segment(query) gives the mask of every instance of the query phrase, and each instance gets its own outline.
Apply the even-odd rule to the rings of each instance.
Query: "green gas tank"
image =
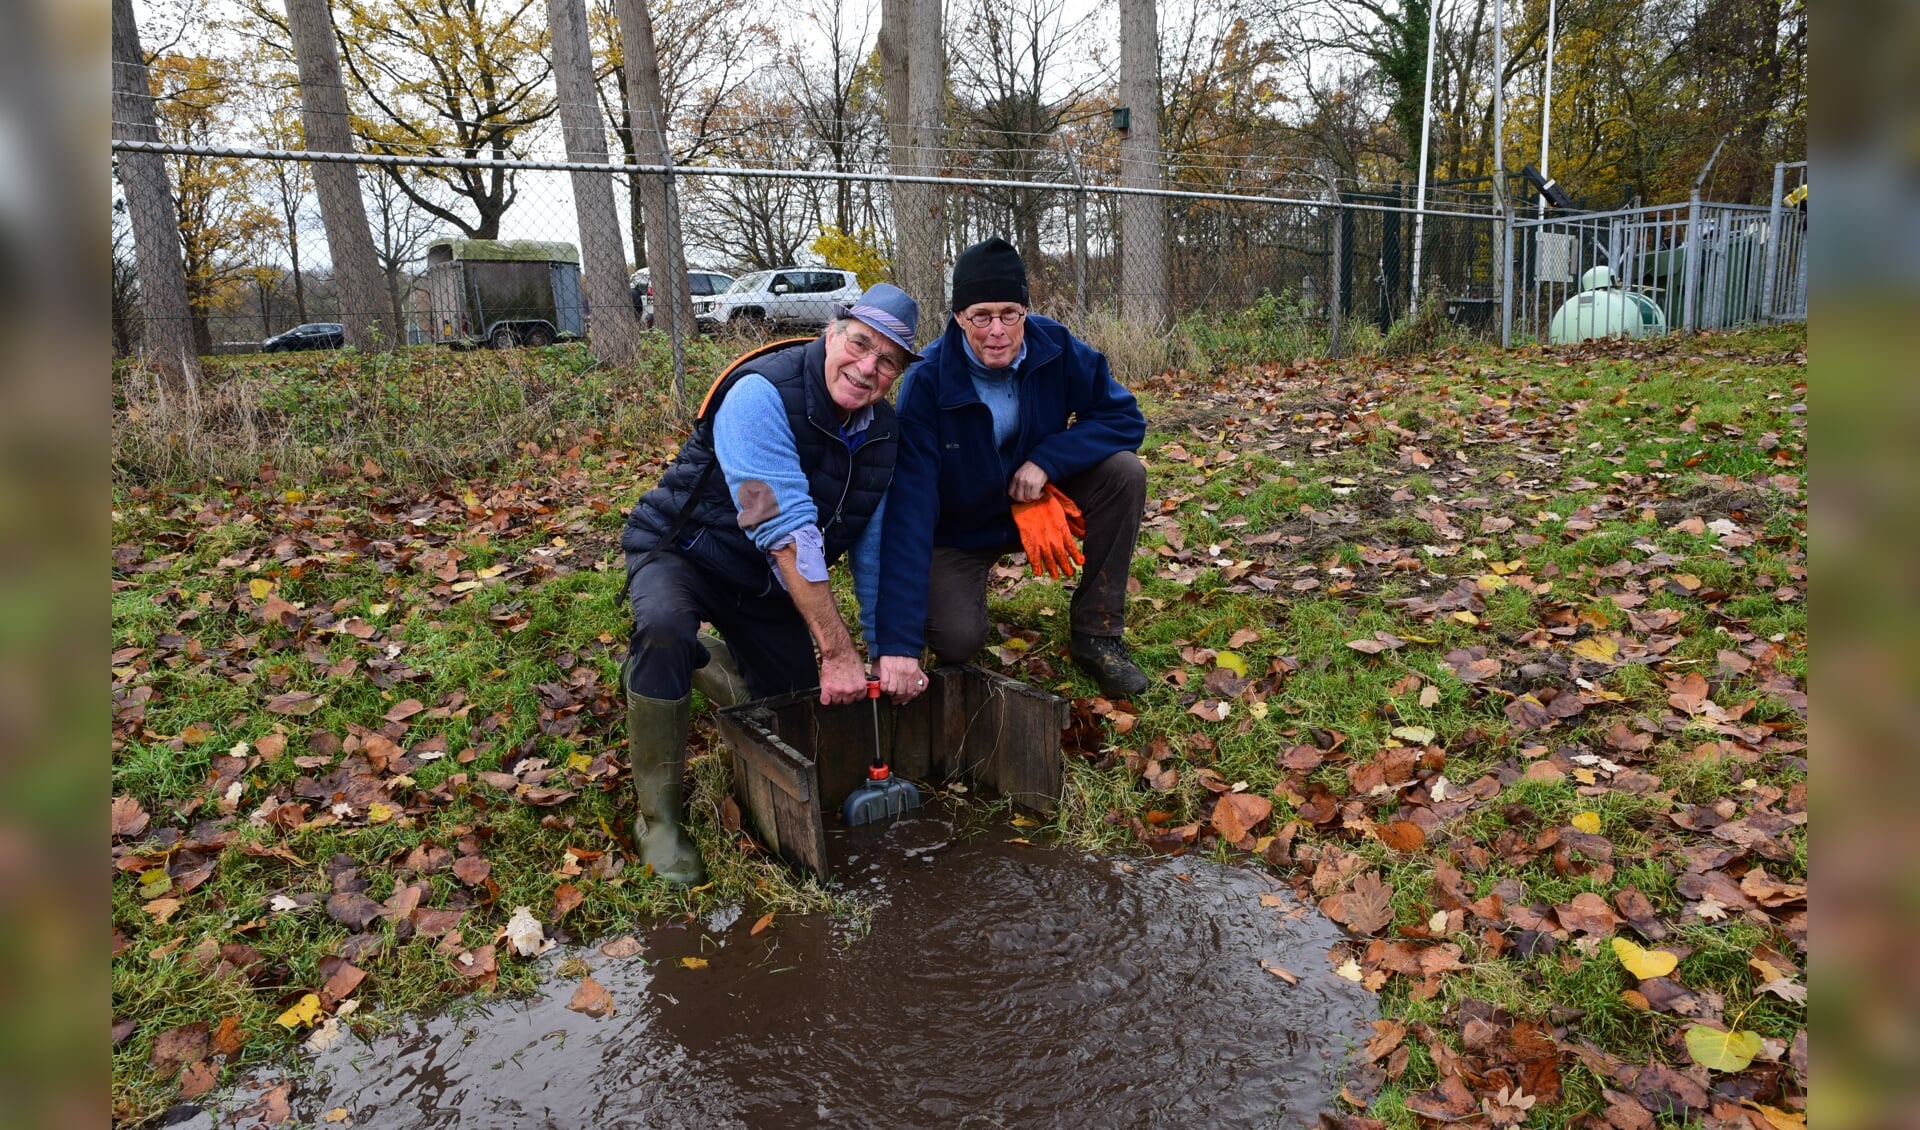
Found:
[[[1549,342],[1563,344],[1603,337],[1620,336],[1635,338],[1664,334],[1667,328],[1665,317],[1659,306],[1645,296],[1618,288],[1611,269],[1605,265],[1593,267],[1583,274],[1581,281],[1583,289],[1563,303],[1551,319],[1548,330]]]

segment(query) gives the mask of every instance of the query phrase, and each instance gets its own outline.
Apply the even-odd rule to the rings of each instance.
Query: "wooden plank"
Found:
[[[936,689],[930,692],[932,712],[930,723],[930,777],[940,781],[949,781],[964,776],[961,750],[966,736],[967,704],[972,680],[968,673],[974,668],[944,666],[935,669],[934,675],[939,681]]]
[[[788,746],[747,719],[722,715],[717,722],[717,729],[735,753],[736,780],[749,776],[767,781],[797,800],[809,800],[812,794],[810,765]]]
[[[823,880],[830,878],[830,869],[826,853],[825,835],[820,810],[812,805],[801,806],[796,802],[788,801],[781,806],[784,826],[790,834],[786,844],[785,858],[812,871]]]
[[[892,706],[883,702],[883,732],[888,742],[894,771],[907,779],[926,781],[932,776],[932,704],[942,681],[937,675],[930,677],[928,688],[905,706]]]
[[[749,822],[764,847],[776,855],[783,855],[784,838],[781,830],[776,807],[776,798],[785,794],[779,792],[765,776],[750,774],[735,780],[735,790],[747,810]]]

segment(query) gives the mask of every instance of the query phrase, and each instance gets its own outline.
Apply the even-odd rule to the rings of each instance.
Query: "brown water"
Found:
[[[1336,1090],[1334,1071],[1373,1007],[1369,994],[1332,974],[1327,954],[1339,931],[1315,912],[1303,912],[1269,876],[1192,859],[1108,859],[1006,841],[1018,833],[1004,824],[968,838],[934,815],[836,836],[837,876],[866,908],[866,923],[783,917],[756,937],[739,910],[649,931],[640,956],[614,960],[591,948],[553,950],[543,961],[584,958],[619,1010],[601,1021],[565,1009],[576,983],[556,977],[545,997],[416,1021],[370,1043],[345,1043],[320,1058],[316,1075],[296,1087],[295,1114],[310,1119],[344,1106],[361,1127],[1235,1126],[1311,1124]],[[1300,976],[1291,986],[1261,967],[1262,958]],[[706,968],[688,969],[679,958],[704,957]]]

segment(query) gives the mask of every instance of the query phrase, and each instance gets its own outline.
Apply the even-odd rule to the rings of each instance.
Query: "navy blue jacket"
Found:
[[[835,407],[824,381],[824,337],[760,357],[736,368],[710,398],[705,415],[713,413],[735,382],[751,372],[766,377],[781,397],[817,512],[827,563],[832,564],[859,540],[886,492],[894,464],[896,447],[892,408],[885,400],[874,403],[874,418],[856,450],[840,435]],[[704,473],[715,461],[708,427],[696,427],[657,486],[643,495],[630,511],[621,539],[629,575],[666,534],[682,511],[688,511],[673,548],[748,595],[767,595],[778,585],[767,557],[739,526],[739,513],[720,468]]]
[[[1145,420],[1133,396],[1111,376],[1105,356],[1050,318],[1030,314],[1025,323],[1026,358],[1019,370],[1019,427],[1012,466],[1005,465],[995,445],[991,412],[974,389],[960,324],[949,317],[946,331],[904,377],[897,412],[901,440],[881,534],[881,573],[877,617],[877,654],[919,656],[923,649],[932,550],[935,545],[973,549],[1015,545],[1019,540],[1008,491],[1012,471],[1031,460],[1054,482],[1090,469],[1118,452],[1137,450],[1145,436]]]

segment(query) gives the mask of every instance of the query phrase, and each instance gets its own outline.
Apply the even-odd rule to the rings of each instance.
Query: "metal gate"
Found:
[[[1509,274],[1510,341],[1546,341],[1553,314],[1568,300],[1597,285],[1609,285],[1644,297],[1659,307],[1670,330],[1715,329],[1806,320],[1806,216],[1803,192],[1798,206],[1787,204],[1780,190],[1788,169],[1806,169],[1803,162],[1777,169],[1774,202],[1770,207],[1700,202],[1536,219],[1514,219],[1512,269]],[[1609,268],[1605,283],[1593,272],[1596,267]]]

